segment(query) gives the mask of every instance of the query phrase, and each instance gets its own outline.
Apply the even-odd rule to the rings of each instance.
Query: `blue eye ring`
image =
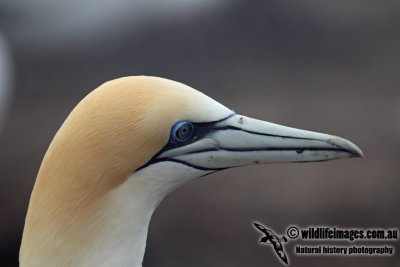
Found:
[[[184,142],[188,140],[193,136],[194,130],[194,126],[191,122],[185,121],[181,121],[177,123],[172,127],[171,136],[173,141],[174,140],[176,142]]]

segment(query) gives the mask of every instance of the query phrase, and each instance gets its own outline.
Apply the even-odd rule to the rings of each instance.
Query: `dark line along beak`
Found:
[[[166,151],[156,158],[161,159],[179,162],[202,169],[209,170],[216,170],[246,165],[272,163],[295,162],[304,162],[323,161],[343,158],[358,157],[363,157],[362,151],[353,143],[345,139],[330,135],[297,129],[254,119],[238,115],[234,115],[225,120],[217,123],[211,128],[209,133],[197,141],[191,144]]]

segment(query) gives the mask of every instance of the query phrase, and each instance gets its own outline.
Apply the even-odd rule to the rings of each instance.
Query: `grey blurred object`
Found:
[[[0,134],[2,129],[8,108],[10,104],[9,102],[10,100],[12,86],[13,76],[14,78],[13,69],[12,58],[10,48],[4,36],[0,33]]]
[[[183,19],[199,12],[205,11],[227,0],[205,0],[201,1],[195,0],[171,0],[167,1],[159,0],[118,0],[114,1],[102,0],[80,0],[64,1],[40,0],[31,1],[17,0],[0,2],[0,7],[12,14],[16,14],[12,23],[14,27],[12,34],[15,39],[19,42],[23,42],[25,46],[29,44],[43,48],[45,46],[67,46],[72,43],[86,39],[107,41],[111,35],[123,32],[131,32],[142,28],[147,25],[177,18]],[[17,18],[23,16],[23,21]],[[44,9],[51,12],[43,12]],[[107,35],[108,38],[103,38]]]

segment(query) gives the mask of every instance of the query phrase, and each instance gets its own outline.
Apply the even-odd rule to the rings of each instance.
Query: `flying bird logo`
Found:
[[[286,264],[288,264],[288,258],[284,252],[282,243],[288,241],[286,237],[285,236],[281,237],[281,238],[274,234],[273,231],[265,227],[261,224],[257,222],[252,222],[255,227],[255,228],[262,232],[264,235],[260,240],[259,242],[261,243],[270,244],[273,246],[276,253],[279,258]]]

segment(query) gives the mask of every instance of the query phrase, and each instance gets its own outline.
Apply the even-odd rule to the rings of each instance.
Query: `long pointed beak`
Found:
[[[216,123],[209,133],[201,139],[194,143],[184,147],[168,151],[159,156],[166,157],[203,169],[215,170],[246,165],[271,163],[324,161],[342,158],[359,157],[363,157],[362,151],[353,143],[345,139],[330,135],[297,129],[254,119],[247,117],[238,115],[234,115],[223,121]]]

